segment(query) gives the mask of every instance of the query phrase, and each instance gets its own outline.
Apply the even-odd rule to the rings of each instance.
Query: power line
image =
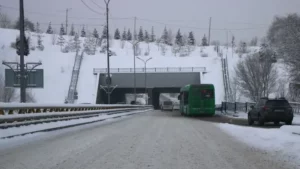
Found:
[[[82,3],[91,11],[95,13],[101,15],[105,15],[102,13],[100,13],[94,10],[85,3],[84,0],[81,0]]]
[[[154,20],[146,19],[142,18],[138,18],[138,20],[149,22],[155,23],[163,25],[179,26],[177,27],[182,28],[194,29],[199,30],[206,30],[209,28],[195,27],[188,26],[177,24],[167,23],[161,22]],[[258,27],[242,28],[211,28],[211,30],[220,31],[224,31],[228,29],[230,30],[241,31],[239,30],[243,30],[260,29],[265,28],[268,26],[264,26],[262,27]]]
[[[176,26],[180,28],[194,29],[197,30],[207,30],[208,28],[199,27],[195,27],[178,24],[169,23],[161,22],[161,20],[155,20],[143,18],[137,18],[137,19],[142,21],[154,23],[166,26],[167,25]],[[224,31],[228,29],[230,30],[239,31],[248,30],[259,29],[263,29],[269,27],[267,26],[259,26],[261,27],[257,27],[237,28],[211,28],[211,30],[218,31]],[[35,11],[30,11],[26,10],[26,13],[36,14],[39,15],[53,17],[60,16],[58,17],[63,17],[63,15],[52,14],[39,12]],[[77,19],[100,20],[104,20],[107,18],[91,17],[93,18],[77,17],[71,16],[68,18]],[[111,17],[108,19],[113,20],[132,20],[135,18],[133,17]],[[266,24],[258,24],[243,22],[228,22],[226,23],[239,24],[243,24],[262,25],[268,25]],[[1,8],[5,8],[7,9],[19,11],[19,9],[14,7],[0,5]],[[89,7],[84,1],[85,0],[81,0],[83,4],[93,12],[97,13],[98,14],[103,15],[103,14],[96,11]],[[167,20],[170,21],[197,21],[195,20]],[[100,26],[104,26],[102,25],[97,25]],[[90,25],[92,24],[88,24],[86,25]],[[56,24],[59,25],[61,24]],[[83,24],[78,24],[81,25]],[[92,1],[94,0],[90,0]]]
[[[99,5],[93,0],[90,1],[99,8],[105,10],[105,8]]]
[[[44,16],[48,16],[52,17],[56,16],[54,17],[60,16],[60,17],[63,15],[51,14],[43,13],[34,11],[30,11],[26,10],[25,12],[27,13],[40,15]],[[17,11],[18,13],[19,11],[19,9],[18,8],[6,6],[0,5],[1,8],[3,8]]]

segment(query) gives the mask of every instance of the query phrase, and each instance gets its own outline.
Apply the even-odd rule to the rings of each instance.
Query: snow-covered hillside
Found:
[[[27,61],[41,61],[43,65],[39,67],[44,69],[44,89],[31,89],[37,102],[44,103],[63,103],[67,95],[70,82],[72,69],[74,64],[75,52],[63,53],[61,51],[61,47],[57,45],[52,45],[53,35],[43,34],[43,44],[45,47],[44,51],[34,50],[36,51],[30,51],[30,55],[24,58]],[[161,49],[154,43],[147,44],[145,43],[140,43],[139,45],[141,56],[145,58],[152,57],[153,59],[147,63],[147,67],[206,67],[208,73],[201,75],[201,83],[211,83],[215,85],[216,95],[216,103],[218,104],[222,101],[224,97],[222,73],[221,60],[213,46],[205,47],[196,47],[194,51],[191,52],[189,56],[184,57],[174,56],[171,46],[166,46],[167,52],[162,56]],[[93,68],[106,68],[107,63],[105,54],[99,52],[100,48],[98,47],[95,55],[89,55],[85,54],[83,59],[77,88],[79,98],[76,103],[95,103],[96,99],[98,81],[99,75],[93,75]],[[124,48],[122,48],[122,42],[118,40],[111,40],[111,50],[115,52],[117,56],[112,56],[110,60],[111,68],[133,68],[133,55],[132,44],[128,42],[124,43]],[[10,47],[10,43],[15,42],[16,37],[20,33],[16,30],[0,29],[0,47],[1,45],[0,54],[1,61],[18,61],[20,57],[16,55],[16,50]],[[230,47],[227,54],[230,73],[239,59],[238,55],[234,53],[233,54]],[[137,59],[136,62],[136,68],[143,68],[143,63]],[[31,38],[33,43],[36,44],[37,38],[33,35],[36,33],[31,33]],[[227,56],[225,47],[220,47],[224,54],[223,57]],[[150,52],[148,56],[144,56],[144,53],[149,49]],[[84,43],[84,38],[80,38],[81,42]],[[5,67],[1,66],[1,73]],[[207,57],[202,57],[203,54],[207,54]],[[68,39],[67,35],[64,39]]]

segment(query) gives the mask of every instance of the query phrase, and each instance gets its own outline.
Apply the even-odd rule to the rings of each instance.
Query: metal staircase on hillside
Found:
[[[223,81],[225,96],[225,100],[228,101],[232,101],[232,93],[230,85],[228,66],[227,54],[226,53],[226,58],[221,58],[222,63],[222,67]]]
[[[80,69],[82,61],[84,55],[84,51],[83,50],[81,54],[79,54],[79,50],[78,52],[77,50],[76,55],[73,68],[71,79],[68,92],[68,95],[65,102],[68,103],[74,103],[75,100],[78,99],[78,94],[76,88],[77,90],[77,85],[79,77]]]

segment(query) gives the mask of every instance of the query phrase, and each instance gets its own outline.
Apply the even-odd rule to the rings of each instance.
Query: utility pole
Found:
[[[134,43],[133,48],[134,52],[133,50],[134,56],[134,101],[136,104],[136,96],[137,98],[136,93],[136,17],[134,17]]]
[[[139,57],[136,58],[140,60],[144,63],[144,77],[145,91],[145,96],[147,93],[147,62],[153,58],[151,57],[146,60],[144,60]],[[147,98],[146,104],[148,104],[148,100]]]
[[[208,40],[208,45],[210,45],[210,41],[211,33],[211,18],[210,16],[209,23],[209,27]]]
[[[73,9],[71,8],[67,8],[66,11],[66,35],[68,35],[68,13],[70,9]]]
[[[26,83],[25,70],[24,57],[25,41],[24,24],[24,5],[23,0],[21,0],[19,1],[20,9],[20,101],[21,103],[25,103],[26,101]]]
[[[110,93],[111,95],[110,90],[111,85],[110,68],[110,58],[109,41],[109,4],[110,0],[104,0],[104,1],[106,5],[106,25],[107,33],[106,31],[107,35],[107,77],[106,82],[108,90],[107,94],[108,96],[108,104],[110,104]]]

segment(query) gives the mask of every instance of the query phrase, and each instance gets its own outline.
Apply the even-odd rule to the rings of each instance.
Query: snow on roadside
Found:
[[[224,113],[223,115],[228,116],[232,118],[247,119],[248,114],[244,112],[236,112],[236,113],[233,111],[227,111],[225,115]]]
[[[105,119],[108,119],[122,115],[126,115],[134,113],[139,113],[148,111],[150,110],[142,110],[140,111],[135,111],[124,113],[115,114],[111,115],[103,114],[96,117],[88,118],[77,119],[65,121],[61,121],[48,123],[36,124],[26,126],[9,128],[7,129],[0,129],[0,137],[4,137],[30,132],[46,129],[65,126],[76,124],[79,124],[89,122]]]
[[[291,159],[296,162],[300,165],[300,134],[293,134],[296,132],[300,132],[300,126],[283,126],[278,129],[266,129],[260,128],[246,127],[228,124],[216,124],[224,131],[229,134],[233,136],[240,141],[244,142],[249,145],[260,149],[265,150],[275,155],[282,154],[286,158]]]

